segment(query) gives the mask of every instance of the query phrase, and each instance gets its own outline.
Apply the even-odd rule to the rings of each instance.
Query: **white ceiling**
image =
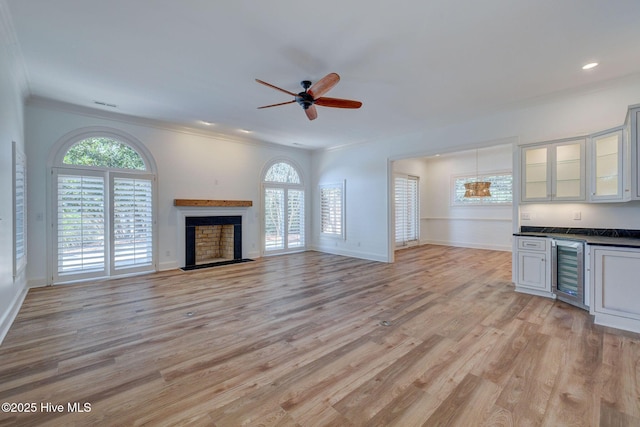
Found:
[[[297,0],[6,0],[24,62],[31,96],[44,98],[202,129],[202,120],[216,123],[208,129],[234,137],[241,129],[250,130],[252,139],[309,148],[332,147],[416,132],[527,103],[534,99],[583,88],[640,71],[640,0],[393,0],[326,0],[313,2]],[[330,72],[337,72],[342,80],[326,96],[361,100],[364,105],[359,111],[318,107],[318,119],[310,122],[297,104],[259,110],[255,107],[292,100],[290,96],[254,82],[256,77],[295,93],[301,91],[300,80],[315,81]],[[601,65],[585,73],[580,67],[591,60]],[[94,101],[107,102],[118,107],[99,107]]]

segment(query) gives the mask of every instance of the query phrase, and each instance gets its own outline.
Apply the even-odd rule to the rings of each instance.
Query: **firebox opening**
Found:
[[[195,227],[195,261],[196,265],[227,261],[234,259],[234,225],[205,225]]]
[[[184,270],[249,261],[251,260],[242,258],[242,216],[209,216],[205,217],[185,217],[185,265]]]

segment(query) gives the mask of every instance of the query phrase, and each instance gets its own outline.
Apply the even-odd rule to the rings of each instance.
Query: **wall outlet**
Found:
[[[521,220],[531,220],[531,213],[527,212],[521,212],[520,216]]]
[[[581,220],[581,212],[579,211],[574,211],[573,214],[573,220]]]

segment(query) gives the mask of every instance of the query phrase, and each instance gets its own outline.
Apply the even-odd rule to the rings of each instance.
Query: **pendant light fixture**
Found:
[[[479,181],[478,170],[478,149],[476,149],[476,176],[475,181],[470,181],[464,184],[465,190],[464,198],[476,198],[491,197],[490,188],[491,183],[487,181]]]

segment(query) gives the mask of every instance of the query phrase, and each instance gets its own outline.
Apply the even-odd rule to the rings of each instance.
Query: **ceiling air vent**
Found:
[[[113,108],[117,108],[117,105],[109,103],[108,103],[101,101],[94,100],[94,103],[97,105]]]

